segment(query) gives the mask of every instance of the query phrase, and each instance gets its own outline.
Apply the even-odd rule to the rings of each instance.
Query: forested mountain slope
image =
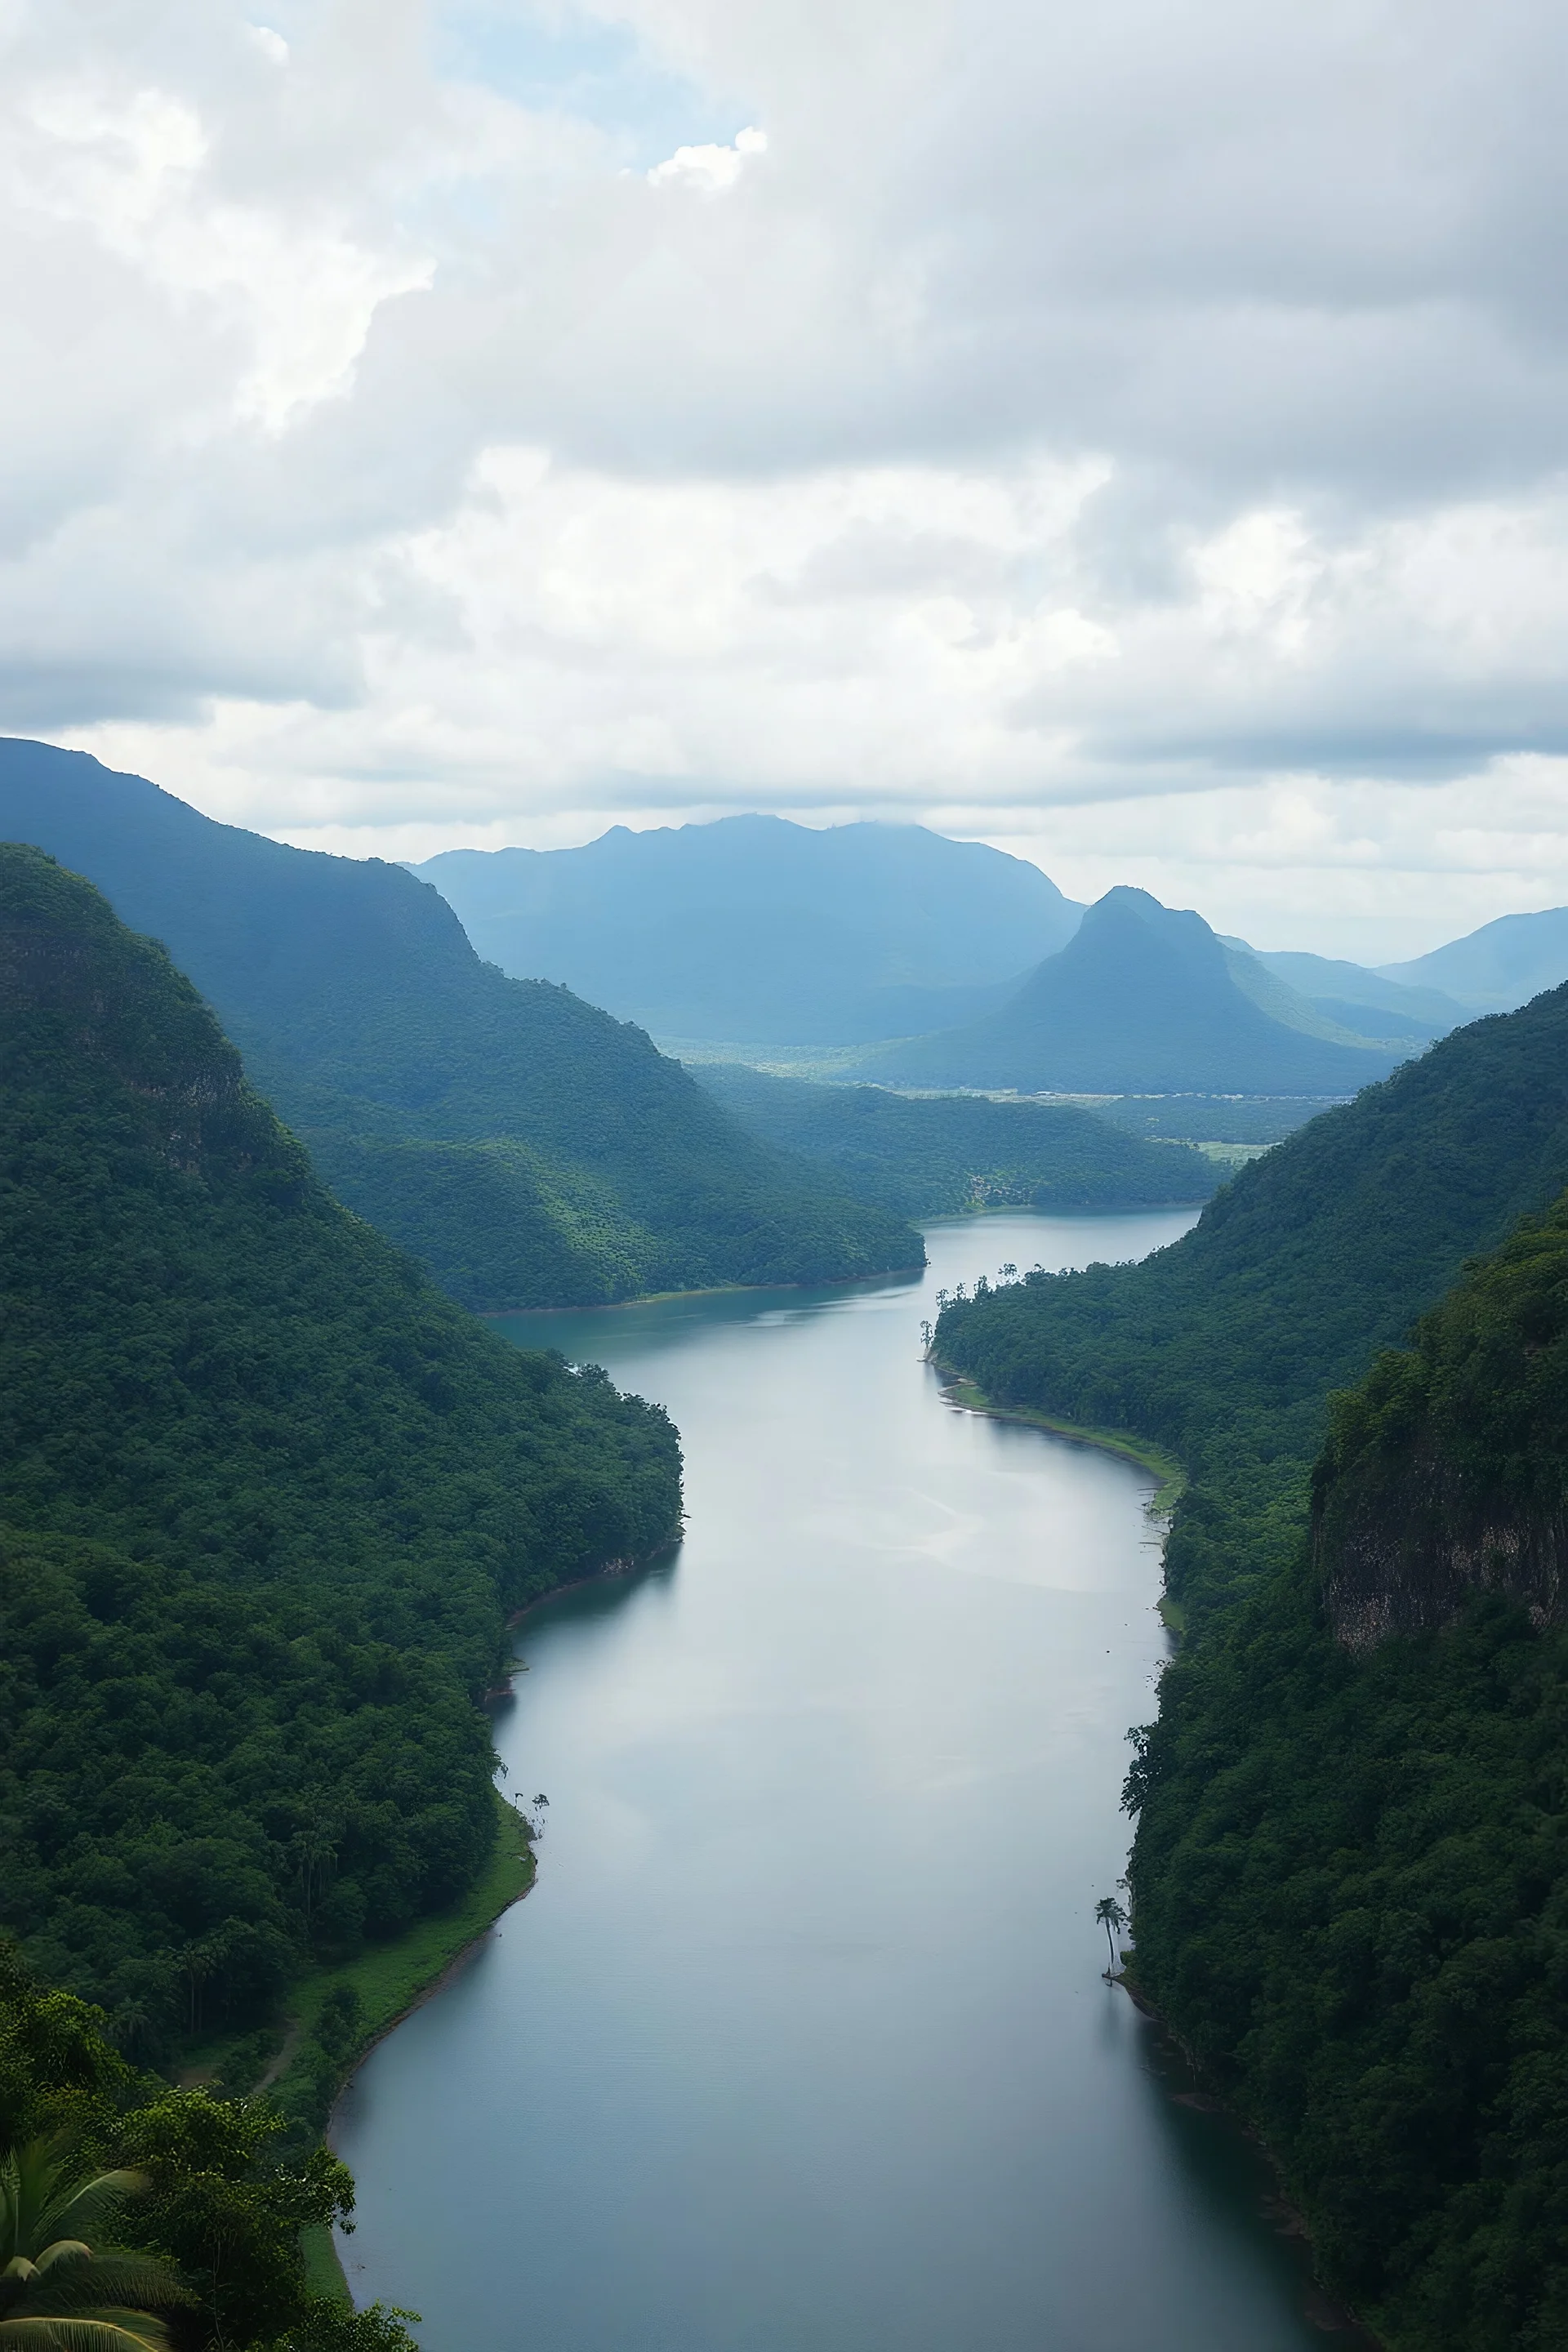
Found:
[[[582,848],[446,852],[416,869],[450,899],[479,950],[512,974],[556,980],[664,1037],[744,1044],[833,1045],[904,1034],[963,1019],[1003,1000],[1025,971],[1069,939],[1080,912],[1037,867],[982,844],[955,842],[916,826],[870,823],[812,829],[773,816],[742,814],[710,823],[634,832],[621,825]]]
[[[1217,1559],[1235,1565],[1215,1530],[1244,1505],[1267,1513],[1281,1492],[1297,1496],[1321,1434],[1328,1389],[1362,1375],[1378,1347],[1397,1343],[1475,1250],[1495,1244],[1519,1213],[1542,1207],[1568,1181],[1568,988],[1451,1034],[1386,1081],[1303,1126],[1226,1186],[1183,1240],[1135,1267],[1095,1267],[1067,1276],[1039,1276],[951,1309],[940,1324],[940,1350],[1000,1399],[1039,1406],[1089,1425],[1141,1430],[1176,1449],[1194,1474],[1195,1489],[1179,1516],[1167,1555],[1173,1591],[1202,1609]]]
[[[1331,1439],[1317,1469],[1315,1546],[1300,1538],[1284,1571],[1169,1669],[1129,1790],[1141,1810],[1131,1867],[1139,1984],[1269,2140],[1307,2212],[1321,2261],[1396,2352],[1552,2352],[1568,2339],[1568,1642],[1563,1625],[1563,1529],[1568,1494],[1568,1200],[1472,1268],[1419,1328],[1413,1350],[1383,1356],[1363,1384],[1335,1400]]]
[[[0,1917],[52,1979],[106,2003],[128,2048],[156,2054],[194,2026],[257,2014],[310,1950],[349,1950],[449,1901],[485,1861],[495,1831],[489,1730],[474,1697],[494,1676],[508,1611],[564,1580],[659,1546],[679,1523],[679,1451],[664,1413],[551,1358],[513,1351],[437,1293],[415,1265],[331,1199],[244,1075],[211,1013],[156,944],[127,932],[95,890],[32,848],[4,846],[0,867]]]
[[[838,1087],[784,1078],[738,1065],[700,1065],[693,1073],[751,1131],[770,1143],[824,1163],[854,1195],[910,1217],[953,1214],[979,1207],[1023,1203],[1044,1209],[1077,1209],[1194,1202],[1209,1198],[1220,1180],[1215,1164],[1190,1146],[1143,1139],[1077,1106],[994,1101],[979,1096],[906,1097],[871,1087]]]
[[[1329,1435],[1314,1480],[1314,1555],[1331,1623],[1342,1643],[1363,1650],[1394,1633],[1419,1633],[1450,1622],[1472,1591],[1496,1592],[1522,1606],[1538,1624],[1568,1619],[1568,1199],[1565,1194],[1542,1217],[1525,1216],[1499,1252],[1475,1265],[1416,1328],[1412,1348],[1383,1352],[1360,1387],[1331,1398]]]
[[[1144,1265],[1028,1279],[943,1313],[937,1347],[996,1396],[1163,1438],[1194,1473],[1168,1546],[1168,1578],[1190,1624],[1128,1781],[1138,1826],[1131,1867],[1139,1983],[1276,2150],[1329,2275],[1399,2352],[1544,2352],[1568,2339],[1568,1843],[1563,1829],[1568,1650],[1557,1613],[1568,1428],[1563,1338],[1568,1307],[1568,988],[1456,1034],[1381,1086],[1299,1130],[1219,1194],[1190,1234]],[[1317,1474],[1316,1555],[1309,1520],[1312,1463],[1330,1427],[1330,1391],[1362,1380],[1336,1406]],[[1413,1349],[1369,1364],[1431,1308]],[[1473,1252],[1497,1250],[1437,1305]],[[1520,1213],[1551,1211],[1506,1239]]]
[[[306,853],[209,820],[142,779],[113,773],[82,754],[0,740],[0,835],[35,843],[99,885],[126,922],[160,939],[216,1008],[256,1080],[302,1138],[339,1195],[416,1254],[453,1296],[476,1307],[595,1302],[655,1289],[840,1277],[921,1262],[920,1240],[896,1220],[837,1194],[808,1168],[785,1162],[748,1136],[643,1034],[557,987],[510,980],[479,959],[440,895],[396,866]]]
[[[916,1086],[1013,1088],[1021,1092],[1345,1093],[1385,1074],[1399,1054],[1334,1029],[1256,959],[1226,949],[1197,914],[1166,908],[1144,891],[1119,887],[1088,910],[1070,942],[1035,971],[1004,1007],[965,1025],[871,1051],[858,1062],[858,1075]]]

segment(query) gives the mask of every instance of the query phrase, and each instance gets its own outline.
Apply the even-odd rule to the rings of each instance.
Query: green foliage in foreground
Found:
[[[554,1359],[514,1351],[441,1297],[412,1264],[332,1202],[243,1075],[209,1012],[157,947],[125,932],[93,890],[36,852],[7,848],[0,856],[0,1916],[53,1980],[103,2002],[128,2053],[156,2057],[194,2032],[263,2019],[306,1958],[351,1952],[449,1904],[486,1864],[496,1833],[489,1729],[474,1698],[495,1676],[507,1613],[560,1581],[658,1547],[679,1524],[679,1445],[665,1414]]]
[[[904,1216],[954,1214],[990,1206],[1020,1205],[1064,1211],[1195,1202],[1209,1198],[1219,1179],[1212,1162],[1184,1145],[1151,1141],[1119,1130],[1095,1113],[1075,1106],[996,1101],[979,1096],[905,1097],[874,1087],[834,1087],[780,1077],[736,1065],[703,1065],[696,1072],[701,1082],[760,1139],[830,1167],[838,1181],[857,1197]]]
[[[120,2179],[63,2216],[92,2245],[101,2224],[126,2252],[119,2266],[124,2303],[153,2310],[175,2352],[416,2352],[402,2314],[377,2305],[363,2314],[311,2291],[300,2251],[300,2231],[351,2224],[354,2193],[347,2168],[322,2147],[288,2154],[281,2116],[264,2100],[221,2100],[202,2090],[179,2092],[130,2066],[106,2038],[101,2012],[40,1983],[8,1944],[0,1941],[0,2171],[32,2191],[31,2204],[64,2201],[73,2182],[118,2173]],[[60,2336],[58,2352],[89,2352],[87,2343]],[[6,2220],[6,2178],[0,2176],[0,2227]],[[30,2352],[45,2352],[48,2339],[37,2337]]]
[[[1333,1639],[1311,1564],[1308,1495],[1333,1382],[1358,1376],[1452,1281],[1468,1250],[1500,1241],[1518,1211],[1540,1210],[1568,1178],[1568,990],[1452,1037],[1384,1086],[1304,1129],[1226,1189],[1192,1235],[1145,1265],[1037,1279],[949,1309],[938,1345],[992,1390],[1165,1437],[1195,1474],[1177,1517],[1170,1571],[1196,1631],[1163,1678],[1158,1722],[1140,1734],[1127,1799],[1139,1822],[1131,1863],[1139,1984],[1273,2147],[1307,2216],[1325,2273],[1400,2352],[1544,2352],[1568,2340],[1568,1641],[1496,1591],[1447,1596],[1446,1622],[1354,1654]],[[1479,1523],[1563,1536],[1568,1454],[1568,1210],[1560,1205],[1503,1241],[1422,1324],[1413,1351],[1381,1357],[1354,1395],[1338,1399],[1316,1481],[1325,1547],[1349,1517],[1406,1511],[1413,1464],[1444,1455],[1446,1524],[1415,1530],[1459,1543]]]

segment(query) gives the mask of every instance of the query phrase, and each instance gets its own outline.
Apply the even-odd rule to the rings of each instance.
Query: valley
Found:
[[[483,964],[438,894],[398,868],[283,848],[73,753],[0,743],[0,813],[39,841],[0,845],[0,2128],[152,2168],[135,2245],[159,2294],[178,2268],[193,2352],[412,2352],[405,2300],[437,2352],[503,2328],[510,2274],[431,2270],[405,2206],[416,2149],[442,2148],[442,2189],[499,2241],[543,2222],[530,2304],[567,2352],[660,2334],[687,2347],[1026,2346],[1052,2338],[1293,2352],[1320,2326],[1398,2352],[1547,2352],[1563,2306],[1552,2073],[1561,2048],[1564,1565],[1568,987],[1467,1024],[1436,985],[1249,948],[1127,888],[1080,909],[990,852],[954,869],[1009,958],[1005,908],[1060,938],[1013,990],[942,963],[911,894],[844,940],[876,861],[948,873],[941,838],[765,840],[774,867],[847,859],[834,1001],[875,1031],[867,989],[1000,989],[989,1010],[931,1034],[813,1045],[786,969],[816,952],[775,894],[766,988],[794,1041],[680,1061],[557,982]],[[1505,976],[1554,949],[1544,917],[1442,967]],[[1089,1930],[1129,1911],[1125,1998]],[[248,2213],[237,2272],[206,2181]],[[743,866],[755,835],[696,846]]]

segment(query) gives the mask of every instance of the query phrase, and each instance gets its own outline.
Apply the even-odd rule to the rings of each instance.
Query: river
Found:
[[[596,1312],[504,1318],[519,1344],[555,1346],[670,1408],[686,1445],[689,1532],[679,1554],[638,1576],[559,1595],[520,1628],[518,1696],[497,1718],[510,1791],[549,1796],[537,1884],[458,1975],[374,2053],[340,2105],[333,2137],[358,2179],[360,2227],[342,2246],[353,2290],[420,2310],[425,2352],[1294,2352],[1321,2347],[1299,2249],[1269,2225],[1261,2163],[1225,2121],[1193,2105],[1156,2032],[1101,1976],[1107,1951],[1092,1911],[1123,1870],[1125,1728],[1150,1717],[1165,1646],[1147,1476],[1112,1456],[950,1407],[920,1349],[935,1290],[998,1267],[1136,1256],[1177,1236],[1188,1215],[997,1216],[931,1226],[927,1277],[816,1291],[718,1294]]]

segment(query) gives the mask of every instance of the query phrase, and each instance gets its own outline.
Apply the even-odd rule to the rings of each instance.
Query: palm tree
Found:
[[[0,2352],[169,2352],[166,2330],[142,2305],[186,2304],[192,2299],[173,2271],[158,2259],[106,2242],[105,2234],[125,2200],[147,2188],[145,2176],[127,2169],[99,2174],[73,2157],[68,2143],[57,2137],[13,2147],[0,2161]]]
[[[1094,1915],[1096,1921],[1105,1927],[1110,1956],[1110,1964],[1106,1973],[1110,1975],[1114,1972],[1117,1957],[1115,1935],[1128,1925],[1127,1916],[1118,1900],[1112,1896],[1101,1897],[1096,1906]]]

